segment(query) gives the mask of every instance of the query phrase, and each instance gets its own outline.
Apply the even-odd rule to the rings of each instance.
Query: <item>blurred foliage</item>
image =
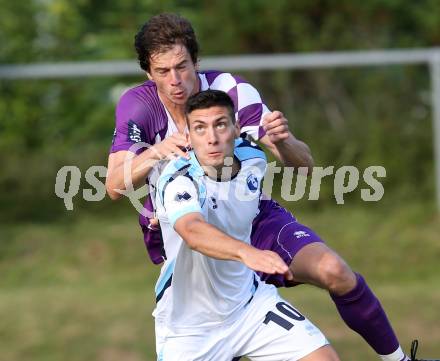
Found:
[[[438,46],[440,42],[440,2],[436,0],[413,1],[405,0],[373,0],[356,4],[351,1],[298,0],[294,1],[239,1],[203,2],[192,0],[127,0],[123,2],[88,0],[36,0],[18,1],[0,0],[0,64],[92,60],[134,59],[133,38],[139,27],[151,16],[163,11],[178,12],[192,21],[201,45],[201,56],[233,54],[354,50],[385,48],[412,48]],[[311,146],[317,165],[326,166],[356,165],[362,169],[370,165],[386,166],[385,196],[392,192],[406,197],[433,198],[433,160],[429,74],[425,66],[394,66],[288,72],[280,71],[244,73],[245,77],[257,86],[270,106],[282,110],[289,116],[293,132]],[[1,217],[12,219],[16,217],[52,217],[62,212],[64,205],[54,194],[55,175],[62,165],[77,165],[83,172],[92,164],[105,165],[113,128],[114,97],[115,89],[122,84],[141,82],[142,78],[108,78],[0,81],[0,186],[3,191],[0,198]],[[324,183],[320,202],[332,201],[332,180]],[[102,210],[109,204],[102,202]]]

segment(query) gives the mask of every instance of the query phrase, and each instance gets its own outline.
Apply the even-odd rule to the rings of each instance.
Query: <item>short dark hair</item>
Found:
[[[185,108],[185,114],[188,123],[188,115],[195,110],[200,109],[205,109],[210,108],[216,106],[221,106],[227,108],[229,114],[231,118],[232,123],[235,124],[234,104],[232,100],[228,94],[222,91],[218,90],[209,90],[201,91],[189,97],[186,103]]]
[[[168,13],[162,13],[151,18],[143,25],[135,37],[135,46],[140,66],[144,71],[150,71],[150,62],[151,56],[155,53],[159,53],[167,51],[173,46],[177,44],[183,45],[189,53],[194,64],[197,62],[199,46],[196,37],[195,33],[190,22],[186,19],[176,14]]]

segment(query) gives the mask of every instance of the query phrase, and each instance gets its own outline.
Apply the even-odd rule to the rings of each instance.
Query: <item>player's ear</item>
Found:
[[[146,74],[149,80],[152,81],[153,81],[153,79],[150,73],[148,72],[146,72]]]
[[[238,138],[240,135],[240,127],[238,122],[236,121],[234,125],[234,130],[236,138]]]
[[[200,63],[198,58],[196,62],[194,65],[195,70],[198,72],[199,70],[199,65]]]

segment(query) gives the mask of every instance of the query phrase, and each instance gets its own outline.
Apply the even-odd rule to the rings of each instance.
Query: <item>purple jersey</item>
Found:
[[[130,89],[123,94],[118,103],[116,110],[116,126],[111,149],[111,153],[123,150],[129,150],[132,146],[142,142],[152,146],[178,131],[170,115],[158,96],[156,84],[150,80],[140,85]],[[233,100],[236,120],[240,126],[242,134],[255,140],[259,139],[266,134],[262,126],[262,118],[269,110],[262,100],[261,96],[255,88],[240,77],[227,73],[216,71],[198,72],[201,91],[211,89],[225,91]],[[146,212],[140,214],[139,221],[144,233],[144,241],[153,263],[159,263],[163,261],[163,245],[159,232],[150,232],[148,215],[152,213],[154,209],[150,196],[146,196],[144,207]],[[149,173],[150,192],[154,192],[154,185],[162,167],[158,166]],[[136,153],[142,152],[146,147],[136,149]]]

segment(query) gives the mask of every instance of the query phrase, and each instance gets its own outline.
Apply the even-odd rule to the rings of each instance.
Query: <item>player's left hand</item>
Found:
[[[275,144],[286,140],[289,136],[288,120],[284,116],[282,112],[278,111],[274,111],[264,115],[262,124],[265,131],[271,142]]]

